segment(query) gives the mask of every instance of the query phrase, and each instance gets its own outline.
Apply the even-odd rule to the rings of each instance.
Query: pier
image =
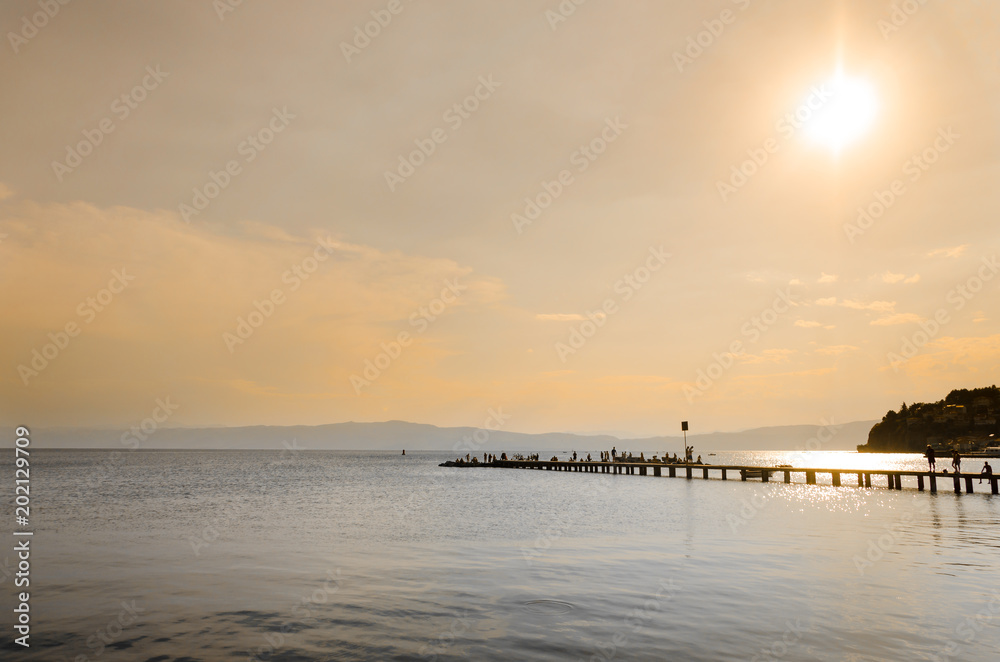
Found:
[[[888,489],[902,490],[902,477],[916,477],[917,490],[935,493],[941,489],[959,494],[975,492],[974,485],[979,483],[981,476],[977,474],[875,469],[848,469],[746,466],[691,464],[668,464],[652,462],[548,461],[514,460],[498,460],[488,463],[467,463],[445,462],[439,466],[467,468],[502,468],[632,475],[693,479],[697,476],[703,480],[713,479],[769,482],[777,480],[792,484],[792,474],[803,474],[805,484],[817,485],[817,475],[830,475],[831,485],[835,487],[848,486],[857,480],[857,487],[864,488],[884,486]],[[986,483],[980,486],[993,494],[998,494],[998,475],[982,478]]]

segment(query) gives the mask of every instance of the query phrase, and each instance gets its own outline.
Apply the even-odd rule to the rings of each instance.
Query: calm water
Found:
[[[437,467],[450,454],[321,452],[133,452],[111,462],[107,451],[33,451],[32,648],[4,659],[74,661],[297,660],[997,660],[1000,640],[1000,499],[990,496],[748,482]],[[720,453],[709,462],[923,468],[923,459],[914,455],[873,456],[843,453]],[[5,573],[2,612],[11,615],[14,585]],[[3,475],[13,474],[9,453],[4,453]],[[17,562],[7,551],[7,569]]]

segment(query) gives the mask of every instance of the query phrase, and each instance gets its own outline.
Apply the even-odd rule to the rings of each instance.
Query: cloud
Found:
[[[816,349],[816,353],[826,355],[832,355],[834,356],[857,350],[860,348],[850,345],[835,345],[833,346],[829,346]]]
[[[830,297],[826,298],[822,298],[815,301],[815,304],[821,306],[833,306],[837,304],[837,297]]]
[[[0,182],[0,202],[14,196],[14,191],[12,190],[2,182]]]
[[[986,321],[988,319],[985,315],[984,311],[976,311],[973,319],[973,323],[980,323]]]
[[[931,251],[926,255],[929,257],[943,256],[951,258],[959,258],[970,246],[970,244],[965,244],[953,247],[936,249]]]
[[[838,280],[839,276],[831,274],[821,273],[821,277],[816,281],[819,283],[832,283]]]
[[[844,300],[839,304],[843,307],[858,310],[867,310],[886,313],[895,311],[896,302],[882,301],[875,301],[868,303],[864,303],[854,300]]]
[[[794,326],[805,328],[813,328],[822,326],[822,323],[815,321],[800,320],[795,321]]]
[[[587,319],[585,315],[579,314],[554,313],[552,314],[537,314],[535,319],[543,321],[582,321]]]
[[[56,399],[65,421],[128,420],[148,408],[147,399],[170,394],[182,402],[183,417],[239,417],[242,409],[263,418],[286,407],[303,412],[323,399],[326,419],[368,414],[348,378],[365,370],[365,361],[392,347],[403,331],[411,336],[403,354],[371,387],[416,393],[439,374],[444,357],[465,352],[479,323],[472,318],[498,309],[491,306],[505,298],[501,282],[448,259],[409,254],[341,241],[320,231],[298,235],[270,232],[267,226],[235,223],[219,231],[202,224],[185,225],[172,211],[149,212],[127,207],[100,208],[82,202],[42,205],[25,201],[13,213],[0,216],[0,230],[9,235],[0,248],[13,285],[0,290],[0,307],[19,312],[0,321],[0,362],[11,367],[7,380],[0,380],[0,400],[29,417],[46,415]],[[81,329],[69,346],[25,386],[15,369],[32,361],[32,351],[72,321]],[[115,269],[134,279],[96,314],[78,312],[82,303],[108,287]],[[222,334],[235,334],[246,341],[232,346]],[[251,320],[247,332],[240,333],[238,319]],[[244,398],[247,384],[255,385],[254,397]],[[443,294],[449,282],[460,292]]]
[[[790,356],[797,353],[797,350],[791,349],[767,349],[758,354],[745,354],[738,357],[739,362],[743,364],[752,365],[774,363],[783,363],[788,361]]]
[[[915,274],[907,279],[906,274],[899,274],[886,271],[881,277],[883,282],[891,284],[902,282],[908,284],[917,283],[920,279],[920,274]]]
[[[924,320],[921,316],[911,313],[899,313],[871,321],[871,325],[883,326],[918,323]]]
[[[926,380],[926,384],[918,384],[921,388],[925,387],[940,388],[940,384],[961,384],[966,383],[977,386],[984,386],[994,383],[996,374],[1000,369],[1000,334],[984,337],[967,337],[963,338],[947,337],[936,338],[921,348],[920,353],[896,366],[912,378]],[[881,370],[892,371],[892,366],[886,365]]]

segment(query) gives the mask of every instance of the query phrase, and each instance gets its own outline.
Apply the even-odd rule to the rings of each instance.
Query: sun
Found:
[[[819,87],[821,100],[814,114],[804,126],[804,135],[811,141],[824,145],[836,153],[863,136],[871,128],[878,111],[878,100],[874,89],[870,83],[860,78],[846,76],[839,71],[833,78]]]

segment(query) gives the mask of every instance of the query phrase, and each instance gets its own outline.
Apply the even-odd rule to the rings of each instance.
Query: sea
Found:
[[[613,660],[932,660],[997,661],[1000,654],[1000,502],[983,482],[973,494],[919,492],[908,478],[899,492],[880,485],[860,490],[847,474],[843,486],[769,483],[640,476],[437,466],[455,453],[336,451],[129,451],[33,449],[31,454],[30,587],[14,588],[19,560],[10,524],[1,556],[3,660],[136,662],[382,660],[608,661]],[[710,463],[858,468],[924,469],[922,456],[820,452],[729,452],[702,458]],[[14,644],[14,609],[22,592],[30,592],[30,647]],[[5,451],[1,470],[13,486],[13,457]],[[966,460],[964,470],[978,472],[983,462]],[[8,510],[14,514],[13,489],[6,489]]]

